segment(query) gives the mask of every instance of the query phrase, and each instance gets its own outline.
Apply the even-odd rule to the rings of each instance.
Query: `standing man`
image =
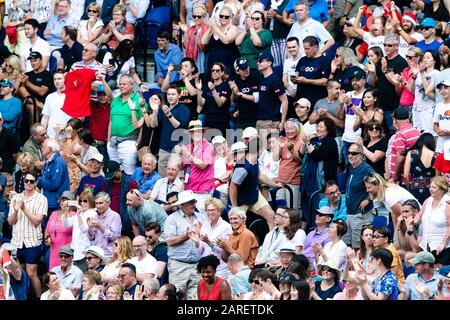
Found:
[[[42,64],[44,69],[48,69],[50,54],[51,53],[49,43],[38,35],[39,22],[35,19],[27,19],[24,23],[24,28],[25,36],[29,39],[20,45],[20,56],[22,68],[26,73],[33,70],[30,62],[28,59],[31,52],[39,52],[42,56]]]
[[[23,146],[23,152],[27,152],[31,154],[33,158],[34,164],[36,169],[41,170],[44,163],[44,159],[42,155],[41,148],[42,143],[44,142],[47,135],[45,128],[41,123],[36,123],[31,126],[30,131],[30,137]]]
[[[95,197],[95,206],[98,214],[93,218],[88,218],[87,222],[89,227],[88,232],[90,241],[92,245],[98,246],[104,250],[104,257],[108,260],[112,257],[114,250],[114,241],[121,235],[122,225],[121,219],[119,214],[111,209],[110,206],[111,200],[109,196],[106,192],[99,192]]]
[[[65,100],[66,94],[64,93],[65,85],[65,76],[63,72],[59,70],[53,74],[53,83],[56,88],[56,92],[49,94],[45,100],[44,106],[42,111],[42,115],[41,124],[43,125],[47,132],[48,137],[52,138],[56,138],[57,134],[64,129],[68,121],[71,117],[65,113],[62,109]]]
[[[24,192],[17,194],[12,198],[8,218],[8,223],[13,226],[11,244],[17,248],[17,257],[21,263],[25,263],[25,269],[33,287],[34,293],[37,298],[41,296],[41,284],[37,274],[38,265],[40,261],[42,246],[42,241],[43,237],[41,223],[47,214],[47,198],[43,195],[36,191],[37,179],[37,175],[32,172],[26,172],[24,182]]]
[[[435,55],[439,56],[439,49],[442,43],[436,39],[436,22],[432,17],[428,17],[423,19],[420,25],[420,29],[424,39],[416,43],[416,47],[420,48],[424,54],[427,50],[431,50]]]
[[[195,194],[190,190],[181,192],[177,204],[180,209],[171,214],[167,219],[164,227],[168,249],[168,254],[169,260],[168,264],[169,276],[169,283],[173,284],[179,289],[183,289],[186,293],[188,300],[197,300],[197,285],[200,279],[200,275],[197,271],[197,264],[201,257],[196,246],[194,241],[190,239],[189,235],[200,226],[203,220],[199,213],[195,212],[196,203]]]
[[[385,36],[384,43],[384,47],[386,54],[376,65],[376,75],[377,79],[376,84],[376,88],[378,91],[378,103],[380,107],[384,112],[384,120],[388,128],[389,132],[388,131],[389,137],[395,133],[395,129],[393,125],[392,111],[399,106],[400,98],[397,94],[395,88],[398,83],[398,76],[408,65],[405,59],[400,56],[398,52],[398,49],[400,41],[398,35],[390,33]]]
[[[43,58],[40,52],[36,51],[32,51],[27,60],[29,60],[32,68],[32,70],[28,72],[24,75],[19,75],[19,79],[22,85],[19,89],[19,93],[22,97],[26,97],[30,96],[30,95],[36,99],[36,104],[39,109],[42,109],[46,98],[49,93],[53,83],[52,75],[49,71],[44,68],[43,62]]]
[[[190,116],[189,108],[179,102],[181,92],[180,88],[174,85],[170,85],[167,91],[167,101],[170,106],[164,105],[157,110],[153,110],[151,117],[151,127],[155,128],[159,126],[161,128],[160,145],[160,149],[158,155],[158,173],[161,177],[165,177],[166,171],[167,163],[171,156],[172,149],[181,141],[181,135],[176,135],[172,136],[176,129],[187,129]]]
[[[300,52],[300,46],[298,38],[294,37],[291,37],[286,40],[286,49],[289,57],[285,59],[283,65],[283,75],[282,77],[283,83],[286,89],[286,93],[289,103],[288,108],[288,112],[287,117],[290,118],[295,116],[295,111],[293,107],[297,91],[297,84],[292,82],[291,77],[296,75],[296,67],[301,57]]]
[[[142,197],[139,191],[134,189],[129,191],[126,197],[126,201],[128,213],[131,220],[133,232],[134,236],[143,235],[147,224],[153,222],[158,222],[162,227],[167,217],[167,214],[163,208],[159,205],[153,201],[145,200]]]
[[[412,12],[406,12],[404,15],[402,20],[403,26],[400,26],[395,17],[391,20],[391,23],[401,37],[400,39],[399,52],[400,55],[405,58],[408,50],[415,46],[417,42],[424,40],[423,36],[420,32],[416,32],[415,29],[417,25],[417,19],[416,15]]]
[[[323,24],[309,17],[310,3],[305,0],[301,0],[296,3],[295,7],[295,11],[298,21],[293,24],[287,38],[295,37],[299,40],[300,46],[300,55],[304,56],[306,53],[303,46],[303,41],[307,36],[311,36],[316,38],[317,44],[319,48],[319,55],[322,55],[330,49],[335,43],[334,39],[331,35],[325,28]]]
[[[284,124],[286,121],[288,106],[288,101],[283,84],[279,76],[278,76],[273,73],[272,66],[274,60],[270,52],[261,52],[257,60],[258,71],[263,75],[259,85],[259,97],[256,127],[260,135],[260,138],[265,138],[267,135],[267,130],[274,131],[284,131]]]
[[[110,160],[116,161],[121,165],[121,169],[128,175],[132,175],[136,168],[137,156],[137,147],[136,143],[138,136],[140,127],[142,126],[144,121],[140,105],[146,103],[133,89],[134,81],[131,76],[124,74],[120,76],[118,83],[120,95],[113,100],[111,104],[110,121],[108,132],[108,143],[107,147]]]
[[[61,156],[59,152],[60,150],[60,146],[57,140],[53,139],[46,139],[41,146],[41,151],[43,156],[46,160],[43,167],[41,174],[37,182],[37,186],[40,188],[41,192],[46,198],[48,201],[48,214],[58,209],[59,209],[59,199],[63,192],[69,190],[69,178],[67,165],[65,161]],[[47,220],[45,220],[43,224],[45,228]]]
[[[163,81],[166,76],[168,69],[170,65],[179,65],[183,57],[183,53],[180,48],[176,45],[170,42],[171,35],[168,31],[164,30],[158,32],[157,37],[158,48],[155,52],[155,61],[157,72],[155,76],[156,82],[159,87],[161,87]],[[169,84],[179,79],[179,73],[171,73]]]

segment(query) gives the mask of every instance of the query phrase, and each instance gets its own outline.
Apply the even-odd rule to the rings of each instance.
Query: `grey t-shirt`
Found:
[[[330,114],[336,117],[337,117],[337,109],[338,109],[340,105],[339,100],[337,100],[333,103],[329,103],[326,97],[322,99],[318,100],[314,106],[314,112],[317,113],[320,108],[325,109],[327,109]],[[336,128],[336,135],[338,136],[342,136],[343,134],[343,128],[337,127]]]

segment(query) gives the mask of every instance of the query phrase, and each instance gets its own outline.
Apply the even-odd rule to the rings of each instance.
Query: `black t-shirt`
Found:
[[[437,10],[433,12],[433,7],[432,3],[426,4],[424,10],[424,16],[433,18],[436,21],[442,21],[447,22],[450,20],[450,16],[448,11],[445,6],[443,0],[440,0],[440,2]]]
[[[240,123],[247,123],[256,122],[256,118],[258,106],[258,104],[248,100],[240,98],[237,99],[236,106],[236,110],[239,110],[238,121]],[[251,72],[248,78],[244,80],[238,75],[233,79],[239,89],[239,91],[245,94],[250,95],[259,91],[259,86],[260,78],[259,74],[255,71],[251,71]]]
[[[206,99],[205,104],[202,111],[205,115],[205,120],[210,122],[221,123],[226,123],[228,124],[230,116],[229,115],[230,100],[231,90],[227,82],[223,82],[215,87],[215,89],[220,97],[226,97],[226,102],[219,108],[213,96],[212,91],[209,89],[207,81],[203,87],[202,97]]]
[[[187,106],[191,112],[191,116],[189,120],[193,120],[197,119],[198,115],[197,108],[197,95],[191,96],[189,93],[186,86],[184,81],[182,80],[178,80],[171,83],[175,85],[180,88],[181,92],[179,100],[179,102]],[[190,81],[191,85],[195,88],[195,81],[196,80],[192,79]]]
[[[400,97],[396,94],[395,86],[390,83],[382,71],[381,66],[381,59],[376,66],[376,72],[378,80],[376,86],[377,91],[378,89],[378,103],[380,107],[384,111],[392,111],[399,106]],[[387,62],[387,69],[388,71],[392,70],[395,74],[400,74],[408,65],[405,59],[398,54],[396,57],[390,60],[386,58]]]
[[[1,169],[0,167],[0,172],[7,172],[12,174],[15,165],[15,161],[12,155],[19,152],[19,146],[16,137],[3,127],[0,132],[0,157],[3,161],[3,165]]]
[[[63,46],[61,50],[61,56],[64,62],[65,66],[65,70],[70,70],[70,67],[76,62],[82,60],[82,52],[84,48],[83,45],[76,41],[75,41],[72,47],[70,49],[65,43]]]
[[[45,71],[39,73],[35,73],[34,71],[27,72],[26,75],[28,76],[29,80],[33,85],[40,86],[44,86],[49,88],[49,90],[46,94],[42,96],[36,93],[31,94],[41,102],[44,103],[47,96],[50,93],[53,86],[53,81],[52,76],[50,72],[46,70],[43,70]]]
[[[281,121],[281,102],[279,97],[285,93],[285,88],[282,82],[280,77],[273,73],[265,78],[263,77],[260,82],[259,87],[259,100],[258,105],[257,120],[264,120]]]
[[[364,144],[370,152],[374,152],[378,150],[385,152],[387,151],[388,143],[387,139],[382,138],[382,139],[373,145],[369,147],[367,147],[368,143],[364,143]],[[376,172],[383,176],[385,170],[384,166],[385,162],[385,157],[383,157],[383,158],[376,162],[375,163],[371,161],[371,160],[367,158],[366,161]]]
[[[313,80],[317,79],[328,78],[330,74],[331,70],[331,64],[330,59],[324,56],[320,56],[315,58],[304,56],[299,61],[296,68],[298,75]],[[317,101],[327,96],[327,91],[325,86],[314,85],[310,84],[298,84],[297,89],[297,93],[296,100],[301,98],[305,98],[309,100],[313,107]]]

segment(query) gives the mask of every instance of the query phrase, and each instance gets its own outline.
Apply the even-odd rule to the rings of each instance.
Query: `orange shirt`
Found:
[[[258,242],[254,234],[246,227],[243,223],[239,229],[233,231],[233,234],[229,237],[228,241],[228,245],[238,254],[243,258],[244,262],[248,267],[252,268],[254,264],[257,254],[259,246]]]
[[[389,244],[386,248],[387,249],[392,253],[393,257],[391,268],[396,267],[397,267],[397,271],[395,275],[396,276],[398,281],[403,284],[405,281],[405,279],[402,266],[402,262],[400,257],[398,253],[393,244]]]
[[[287,184],[300,185],[300,171],[301,161],[296,160],[293,156],[293,153],[298,154],[301,146],[301,139],[299,134],[295,143],[292,152],[286,147],[281,148],[281,157],[279,167],[278,177],[280,182]]]

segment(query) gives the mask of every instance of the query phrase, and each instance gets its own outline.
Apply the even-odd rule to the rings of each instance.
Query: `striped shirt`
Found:
[[[42,237],[43,239],[41,224],[35,226],[20,208],[17,214],[17,221],[13,226],[11,244],[17,248],[22,248],[24,247],[29,248],[38,246],[42,244]],[[13,197],[10,208],[9,215],[12,215],[16,213],[14,207],[16,202],[23,200],[26,208],[34,215],[38,216],[41,215],[47,215],[48,205],[47,198],[38,192],[34,192],[30,198],[26,199],[23,192],[18,194]]]
[[[76,62],[71,66],[70,71],[72,71],[84,69],[89,69],[101,72],[102,76],[106,76],[106,71],[104,67],[101,63],[94,59],[88,67],[85,66],[85,62],[83,60]],[[91,91],[91,95],[90,93],[91,100],[97,101],[97,92],[95,91]],[[101,84],[101,82],[96,80],[96,81],[92,83]]]
[[[418,130],[409,123],[403,128],[397,131],[394,138],[392,145],[392,152],[390,160],[390,167],[391,177],[395,179],[395,166],[397,155],[402,155],[413,146],[422,133]]]

